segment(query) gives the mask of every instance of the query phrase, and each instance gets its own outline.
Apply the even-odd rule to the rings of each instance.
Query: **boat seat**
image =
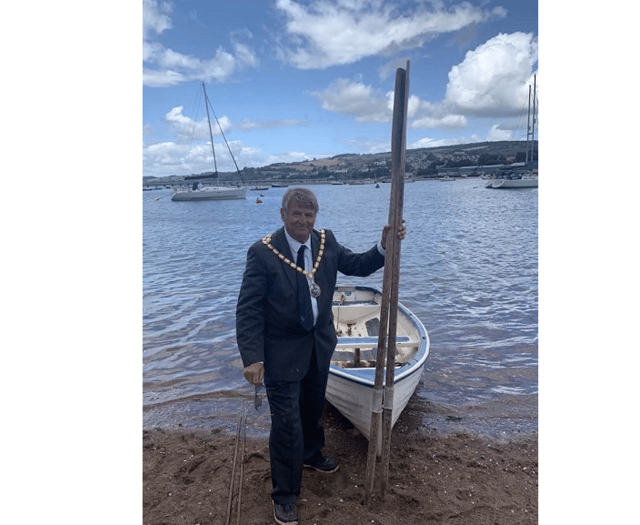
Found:
[[[367,337],[338,337],[338,346],[377,346],[378,342],[378,336],[369,336]],[[402,335],[396,337],[396,343],[405,343],[410,342],[410,336]]]

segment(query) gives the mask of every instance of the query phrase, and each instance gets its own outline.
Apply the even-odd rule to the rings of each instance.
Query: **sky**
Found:
[[[143,176],[185,175],[214,170],[202,86],[203,82],[218,123],[211,117],[218,171],[236,171],[228,147],[240,169],[352,153],[363,154],[390,151],[395,69],[411,64],[407,132],[407,149],[500,140],[526,140],[526,116],[529,88],[538,69],[538,1],[528,0],[443,1],[437,0],[233,0],[143,0],[143,101]],[[544,79],[538,79],[538,96],[544,98]]]

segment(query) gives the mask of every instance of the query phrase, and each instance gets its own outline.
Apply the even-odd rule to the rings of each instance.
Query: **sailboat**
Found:
[[[204,83],[202,83],[212,149],[215,171],[214,175],[192,176],[184,178],[187,180],[195,180],[191,189],[181,190],[174,188],[174,192],[171,198],[172,201],[195,201],[218,200],[246,199],[247,187],[234,187],[220,186],[218,182],[218,175],[215,151],[210,119],[209,108],[210,103],[206,91]],[[214,113],[217,122],[226,145],[233,160],[239,175],[242,178],[236,162],[230,149],[223,131],[217,118]],[[216,185],[205,186],[198,182],[212,178],[216,178]]]
[[[525,168],[525,172],[516,171],[509,168],[502,169],[495,175],[488,179],[485,187],[497,189],[520,188],[538,188],[538,168],[534,169],[534,164],[533,157],[535,144],[534,140],[537,116],[536,77],[534,74],[533,95],[529,85],[529,103],[527,125],[527,144]]]

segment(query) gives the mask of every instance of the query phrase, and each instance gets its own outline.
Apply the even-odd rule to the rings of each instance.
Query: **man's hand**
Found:
[[[264,377],[264,366],[261,362],[256,362],[244,368],[243,374],[246,380],[250,383],[257,386],[262,384]]]
[[[391,224],[386,224],[383,229],[381,241],[382,248],[386,250],[387,240],[387,235],[391,232],[392,226]],[[398,239],[403,240],[406,236],[406,228],[404,225],[405,220],[402,218],[402,222],[399,228],[398,233]]]

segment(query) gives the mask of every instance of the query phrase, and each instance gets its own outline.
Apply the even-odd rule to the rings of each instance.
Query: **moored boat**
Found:
[[[502,178],[498,177],[491,180],[491,188],[497,189],[502,188],[504,189],[509,188],[538,188],[538,179],[537,174],[522,174],[514,176]]]
[[[216,185],[202,186],[196,181],[191,189],[181,190],[174,188],[174,192],[171,198],[172,201],[198,201],[246,199],[247,187],[234,187],[220,186],[217,165],[216,156],[209,112],[210,101],[207,96],[205,85],[202,83],[206,111],[213,158],[215,171],[213,175],[187,177],[184,179],[193,181],[212,179],[216,179]],[[238,174],[242,180],[242,175],[238,167],[232,152],[225,137],[224,132],[214,112],[214,116],[226,145],[237,170]]]
[[[359,286],[337,286],[334,292],[333,301],[333,313],[338,341],[331,363],[326,394],[326,399],[368,439],[370,434],[372,398],[375,384],[376,358],[382,293],[378,288]],[[392,421],[392,428],[415,390],[421,377],[429,351],[430,342],[427,331],[419,319],[403,305],[398,302],[397,335]],[[379,432],[378,451],[381,446],[382,432]]]
[[[204,186],[204,187],[193,190],[182,191],[178,190],[173,193],[171,200],[174,201],[192,201],[246,199],[247,187],[241,187],[209,186]]]
[[[535,133],[537,118],[536,76],[534,75],[533,94],[529,86],[529,104],[528,111],[526,160],[523,166],[526,166],[526,171],[512,170],[508,167],[501,170],[488,179],[484,188],[502,189],[517,188],[538,188],[538,169],[533,167],[538,163],[534,160],[535,138]]]

